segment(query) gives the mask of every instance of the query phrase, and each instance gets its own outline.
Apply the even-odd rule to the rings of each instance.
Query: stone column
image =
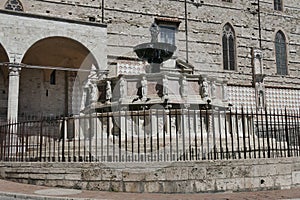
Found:
[[[7,120],[10,122],[17,122],[18,116],[18,111],[19,93],[19,83],[21,67],[19,64],[13,64],[9,65],[9,81],[8,100],[8,107]]]

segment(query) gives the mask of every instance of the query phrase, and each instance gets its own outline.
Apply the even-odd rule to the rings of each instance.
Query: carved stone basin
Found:
[[[138,45],[134,47],[134,51],[140,59],[144,60],[151,64],[151,63],[160,64],[165,61],[171,58],[176,49],[176,46],[172,45],[173,44],[157,42],[153,43],[152,42],[150,43],[145,43]]]

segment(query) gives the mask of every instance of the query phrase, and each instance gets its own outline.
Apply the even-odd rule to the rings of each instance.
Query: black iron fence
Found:
[[[109,112],[51,119],[32,120],[24,122],[4,124],[0,126],[0,157],[1,161],[78,162],[147,162],[170,161],[205,160],[230,159],[251,159],[260,158],[291,157],[300,156],[300,123],[299,111],[281,110],[264,110],[256,111],[244,109],[237,111],[217,109],[211,110],[189,110],[185,109],[171,110],[155,110]]]

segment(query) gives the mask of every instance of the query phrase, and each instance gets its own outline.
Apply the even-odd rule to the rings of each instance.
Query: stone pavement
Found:
[[[73,190],[60,188],[55,188],[40,186],[16,183],[10,181],[0,180],[0,200],[5,199],[15,199],[55,200],[59,199],[70,200],[84,199],[113,200],[139,200],[143,199],[148,200],[156,200],[160,199],[173,200],[197,200],[208,199],[221,200],[262,199],[267,199],[271,200],[278,199],[287,199],[300,200],[300,188],[297,188],[285,190],[265,191],[251,192],[219,193],[181,194],[171,194],[137,193],[106,192],[100,191]]]

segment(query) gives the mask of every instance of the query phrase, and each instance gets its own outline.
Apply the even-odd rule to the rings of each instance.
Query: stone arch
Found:
[[[1,73],[0,82],[0,86],[1,88],[6,87],[7,87],[8,75],[8,68],[6,66],[7,63],[9,63],[9,58],[7,53],[5,49],[1,44],[0,42],[0,75]]]
[[[81,82],[77,79],[84,80],[84,78],[78,78],[78,70],[87,70],[81,73],[80,71],[81,76],[87,77],[92,66],[98,66],[96,60],[90,51],[81,43],[73,39],[65,37],[55,36],[42,39],[36,42],[27,50],[22,59],[24,66],[22,69],[20,81],[20,113],[37,113],[44,112],[45,115],[62,115],[77,114],[79,109],[73,107],[79,107],[81,99]],[[51,84],[51,75],[54,69],[56,71],[55,76],[55,84]],[[39,99],[35,103],[31,99]],[[32,84],[28,84],[29,81]]]
[[[3,47],[1,43],[0,44],[0,63],[2,63],[9,62],[9,58],[7,52],[4,47]]]
[[[23,57],[22,62],[24,64],[30,65],[58,67],[73,68],[79,69],[84,66],[81,65],[94,65],[97,67],[98,65],[94,57],[88,49],[81,43],[73,39],[65,37],[57,36],[53,36],[55,37],[50,37],[39,40],[32,45],[27,51]]]
[[[8,88],[8,69],[5,65],[9,62],[9,58],[6,51],[2,45],[0,43],[0,120],[1,118],[5,119],[6,117],[7,108]]]

